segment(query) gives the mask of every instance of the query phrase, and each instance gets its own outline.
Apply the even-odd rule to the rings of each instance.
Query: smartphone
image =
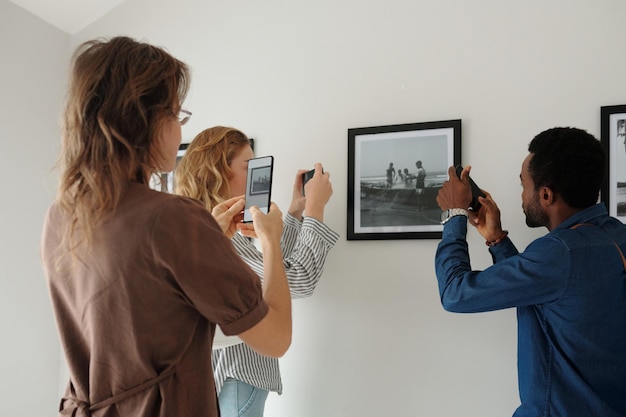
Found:
[[[311,170],[302,174],[302,194],[305,195],[305,189],[304,187],[307,182],[312,178],[313,178],[315,172],[315,168]],[[323,169],[322,172],[323,174]]]
[[[486,193],[485,195],[478,186],[469,175],[468,177],[470,184],[472,195],[472,200],[469,208],[474,211],[480,210],[481,204],[478,200],[478,196],[486,197]],[[457,177],[458,176],[460,180],[460,178],[463,167],[459,164],[456,168]]]
[[[248,160],[248,165],[245,196],[245,204],[243,222],[247,223],[252,222],[252,217],[249,210],[251,206],[257,206],[264,214],[268,214],[271,201],[271,194],[273,167],[274,160],[273,156],[266,156]]]

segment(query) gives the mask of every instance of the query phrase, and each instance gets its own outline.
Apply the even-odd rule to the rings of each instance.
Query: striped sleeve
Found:
[[[283,261],[292,297],[299,298],[310,296],[313,292],[323,272],[324,266],[328,253],[340,236],[326,225],[310,217],[305,217],[300,227],[296,227],[292,222],[299,222],[289,214],[285,219],[286,226],[281,241],[285,242],[286,246],[293,246],[293,250],[288,254],[284,253]],[[248,265],[261,277],[263,276],[263,261],[262,254],[252,241],[240,235],[236,234],[233,238],[233,243],[237,252]],[[293,240],[293,244],[289,243]]]
[[[283,258],[288,257],[291,255],[295,246],[301,229],[302,223],[294,217],[288,213],[284,216],[284,226],[283,233],[281,239],[281,247],[283,255]]]

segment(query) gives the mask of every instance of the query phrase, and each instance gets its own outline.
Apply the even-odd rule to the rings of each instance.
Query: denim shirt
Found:
[[[520,254],[508,238],[489,249],[495,264],[483,271],[472,271],[466,239],[467,223],[465,216],[456,216],[446,223],[435,259],[436,272],[442,304],[446,310],[456,312],[481,312],[516,307],[518,322],[518,381],[521,404],[514,417],[541,416],[626,417],[626,272],[616,245],[626,254],[626,225],[609,216],[603,204],[598,204],[576,213],[546,235],[530,243],[524,252]],[[575,228],[571,227],[581,223],[585,224]]]

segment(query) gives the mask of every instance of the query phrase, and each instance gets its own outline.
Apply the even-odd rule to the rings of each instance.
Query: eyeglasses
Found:
[[[192,115],[192,113],[191,112],[184,109],[181,109],[178,114],[178,120],[180,124],[181,125],[185,125],[188,121]]]

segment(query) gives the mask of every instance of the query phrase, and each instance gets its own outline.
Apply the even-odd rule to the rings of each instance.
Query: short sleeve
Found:
[[[211,322],[219,324],[225,334],[238,334],[256,325],[268,313],[268,307],[263,299],[261,284],[257,276],[241,259],[210,213],[196,201],[186,198],[178,197],[164,202],[154,222],[151,235],[151,244],[154,256],[165,274],[179,286],[183,297],[196,309]]]

